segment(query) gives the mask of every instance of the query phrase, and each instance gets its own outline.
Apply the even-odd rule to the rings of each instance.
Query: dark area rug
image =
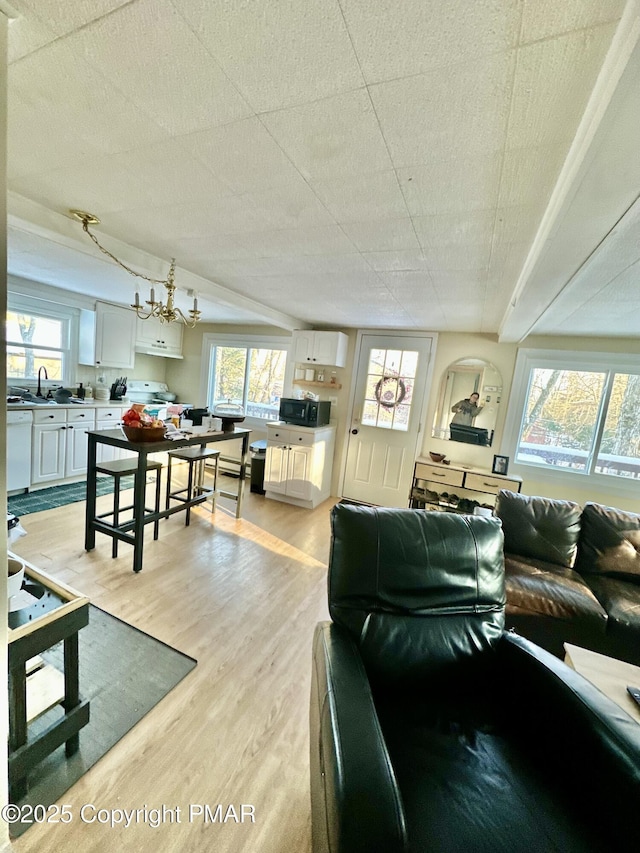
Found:
[[[80,686],[82,698],[90,700],[90,722],[79,732],[80,748],[72,757],[66,758],[64,744],[38,765],[29,776],[28,793],[17,805],[51,805],[131,729],[197,665],[197,661],[98,608],[90,604],[89,624],[79,632]],[[42,730],[62,714],[62,709],[57,706],[29,725],[31,734]],[[63,649],[61,643],[41,655],[45,660],[63,670]],[[16,823],[10,829],[12,838],[18,837],[32,825]]]
[[[8,497],[8,511],[19,517],[32,513],[52,509],[70,503],[86,500],[86,482],[77,482],[79,483],[66,484]],[[97,495],[100,496],[112,493],[114,479],[111,475],[97,478]],[[121,490],[133,488],[134,476],[121,478]]]

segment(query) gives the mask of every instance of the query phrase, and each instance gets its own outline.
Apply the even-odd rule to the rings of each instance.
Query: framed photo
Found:
[[[492,473],[502,475],[506,475],[508,471],[509,461],[509,457],[505,456],[498,455],[494,455],[493,462]]]

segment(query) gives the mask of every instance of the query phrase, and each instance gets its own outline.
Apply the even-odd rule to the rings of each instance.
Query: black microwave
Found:
[[[287,423],[301,426],[314,427],[319,427],[328,424],[330,420],[330,411],[331,403],[328,401],[322,401],[304,400],[288,398],[281,398],[280,402],[279,415],[280,420]]]

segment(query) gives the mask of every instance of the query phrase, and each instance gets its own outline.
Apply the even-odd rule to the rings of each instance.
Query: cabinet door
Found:
[[[66,436],[65,465],[64,473],[65,477],[69,477],[87,473],[87,447],[88,443],[86,431],[87,426],[70,424],[72,425],[67,425]]]
[[[311,362],[313,359],[314,335],[314,331],[298,330],[293,331],[294,353],[294,362]]]
[[[135,334],[137,317],[133,311],[107,303],[96,302],[96,365],[111,367],[119,369],[130,369],[134,366],[135,352]]]
[[[153,318],[146,320],[137,319],[136,332],[136,348],[153,354],[174,356],[181,354],[182,344],[183,325],[179,322],[165,324]]]
[[[314,340],[312,356],[312,360],[318,364],[343,367],[346,364],[347,336],[340,332],[326,331],[318,331],[314,333]]]
[[[289,447],[288,456],[286,494],[288,496],[305,500],[311,500],[312,497],[313,485],[310,478],[310,474],[312,466],[311,462],[314,450],[313,447],[295,446]]]
[[[65,423],[33,426],[31,483],[35,484],[64,479],[66,444],[66,436],[67,430]]]
[[[268,442],[265,463],[265,473],[264,488],[267,490],[280,493],[285,495],[287,488],[287,466],[289,451],[286,445]]]

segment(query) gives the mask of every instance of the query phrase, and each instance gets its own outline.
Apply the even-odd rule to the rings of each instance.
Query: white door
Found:
[[[382,506],[407,507],[414,463],[417,453],[427,383],[431,374],[429,367],[434,336],[379,332],[362,334],[357,359],[355,390],[347,452],[343,497]]]

